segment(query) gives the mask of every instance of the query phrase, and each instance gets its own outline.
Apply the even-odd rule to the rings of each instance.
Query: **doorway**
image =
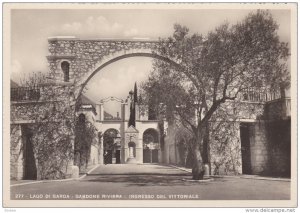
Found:
[[[242,161],[242,173],[245,174],[252,174],[251,165],[251,156],[250,137],[250,124],[246,123],[241,123],[240,126],[241,147]]]
[[[119,146],[115,143],[115,139],[119,133],[118,130],[112,128],[107,130],[104,133],[103,139],[104,159],[104,163],[107,164],[114,164],[119,163],[121,162],[120,151]]]
[[[143,134],[143,163],[157,163],[159,162],[158,157],[159,159],[159,151],[160,147],[159,140],[159,135],[157,130],[151,128],[146,130],[145,131]]]
[[[158,149],[154,149],[152,150],[148,148],[144,149],[143,150],[143,163],[158,163]]]
[[[33,135],[31,131],[27,126],[23,126],[22,128],[23,140],[23,159],[24,165],[23,170],[23,179],[26,180],[36,180],[37,178],[37,171],[35,159],[34,155],[32,137]]]
[[[121,156],[120,158],[121,151],[120,150],[116,150],[116,164],[120,164],[121,162]]]

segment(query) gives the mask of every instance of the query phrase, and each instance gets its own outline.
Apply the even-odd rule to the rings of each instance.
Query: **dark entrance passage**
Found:
[[[240,128],[241,145],[242,161],[242,173],[245,174],[252,174],[251,165],[251,158],[250,139],[250,133],[249,135],[250,128],[250,124],[245,123],[241,123]]]
[[[158,163],[158,150],[156,149],[154,150],[152,150],[152,163]]]
[[[32,137],[32,133],[28,127],[27,126],[23,126],[22,128],[23,140],[23,157],[24,167],[23,179],[26,180],[36,180],[37,178],[37,171],[35,159],[33,149]]]
[[[116,164],[120,164],[121,163],[121,159],[120,152],[121,154],[120,150],[116,150]]]
[[[143,163],[151,163],[151,156],[150,149],[143,149]]]
[[[159,143],[159,139],[157,130],[153,129],[147,129],[143,134],[143,163],[158,163],[159,161],[159,148],[160,150]]]
[[[156,149],[153,150],[149,149],[144,149],[143,152],[143,163],[158,163],[158,150]]]
[[[104,163],[107,164],[120,164],[121,162],[121,157],[120,146],[117,142],[116,140],[119,132],[118,131],[118,130],[112,128],[107,130],[104,133],[103,139],[104,149]]]

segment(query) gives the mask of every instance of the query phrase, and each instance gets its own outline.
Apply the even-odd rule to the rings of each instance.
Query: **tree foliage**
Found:
[[[154,68],[147,82],[144,83],[143,88],[147,95],[147,99],[156,102],[156,105],[164,103],[168,120],[178,117],[183,126],[189,130],[195,137],[194,149],[196,158],[194,168],[195,174],[198,173],[194,178],[201,178],[203,161],[203,157],[207,151],[202,147],[206,147],[206,139],[209,125],[208,124],[214,114],[225,102],[236,100],[241,92],[248,88],[257,88],[261,87],[276,88],[289,84],[289,74],[286,62],[289,55],[288,44],[280,41],[277,32],[278,26],[268,11],[262,11],[260,10],[255,13],[251,13],[241,22],[231,26],[227,22],[205,36],[197,34],[189,34],[188,28],[175,23],[173,36],[166,39],[161,39],[159,47],[159,54],[163,55],[177,62],[179,66],[173,67],[166,63],[159,61],[154,61]]]
[[[88,162],[90,158],[91,149],[91,145],[94,144],[94,145],[98,142],[94,139],[97,138],[97,131],[93,124],[87,119],[85,117],[82,113],[76,118],[75,135],[75,145],[74,149],[75,157],[75,164],[79,167],[80,171],[81,171],[87,168]]]
[[[39,99],[29,100],[25,103],[14,105],[16,108],[11,118],[12,120],[19,119],[29,120],[31,122],[25,126],[27,126],[32,134],[31,140],[32,140],[33,149],[38,175],[37,179],[57,179],[66,178],[66,171],[68,164],[73,163],[73,148],[75,124],[75,103],[73,95],[73,87],[69,85],[63,85],[51,83],[46,79],[46,75],[39,73],[33,73],[25,77],[21,82],[21,87],[34,88],[40,92]]]

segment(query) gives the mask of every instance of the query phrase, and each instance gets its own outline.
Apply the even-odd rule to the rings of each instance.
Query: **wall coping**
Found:
[[[53,37],[48,37],[48,41],[84,41],[108,41],[113,42],[111,41],[124,42],[151,42],[155,43],[159,42],[159,39],[145,38],[133,37],[135,38],[77,38],[74,36],[55,36]]]

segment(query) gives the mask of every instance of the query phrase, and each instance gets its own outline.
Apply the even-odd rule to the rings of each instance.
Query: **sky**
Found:
[[[74,36],[85,39],[92,38],[145,38],[154,39],[171,36],[173,32],[173,25],[176,23],[187,26],[191,33],[197,33],[205,35],[226,21],[231,24],[235,24],[243,19],[251,10],[206,10],[202,9],[192,10],[148,10],[144,9],[134,10],[125,9],[113,10],[108,9],[104,10],[98,9],[33,9],[29,10],[25,9],[13,9],[11,15],[11,78],[18,83],[20,78],[32,72],[39,71],[46,73],[48,69],[46,56],[48,55],[47,38],[57,36]],[[139,83],[147,79],[152,66],[152,60],[148,58],[137,57],[137,58],[124,59],[108,66],[96,74],[87,85],[86,95],[96,102],[106,97],[113,96],[124,99],[128,96],[128,92],[133,88],[135,82]],[[279,25],[279,29],[278,33],[282,41],[290,42],[290,11],[286,10],[269,10]],[[112,105],[108,105],[106,110],[114,115],[118,109]]]

